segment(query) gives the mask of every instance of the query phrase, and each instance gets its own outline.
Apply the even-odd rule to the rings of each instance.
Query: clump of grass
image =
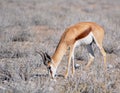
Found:
[[[15,50],[7,48],[2,48],[2,50],[0,52],[0,59],[5,58],[17,58],[28,57],[29,53],[28,51],[21,51],[18,49],[13,49]]]
[[[3,81],[7,81],[12,80],[12,76],[9,70],[2,67],[0,67],[0,79]]]
[[[29,41],[29,38],[31,38],[31,34],[26,31],[22,31],[16,34],[18,35],[14,36],[13,35],[12,41],[15,42],[22,42]]]

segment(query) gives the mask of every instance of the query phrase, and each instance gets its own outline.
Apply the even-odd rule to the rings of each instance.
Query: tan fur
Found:
[[[70,48],[70,52],[68,65],[68,69],[66,73],[65,77],[67,77],[71,59],[72,53],[74,46],[74,45],[76,41],[81,39],[85,37],[91,32],[93,33],[95,41],[96,41],[97,45],[101,51],[104,57],[104,61],[106,66],[106,54],[102,46],[102,44],[104,36],[104,32],[103,28],[95,23],[91,22],[82,22],[80,23],[79,23],[66,29],[62,36],[61,37],[60,41],[55,51],[55,52],[52,57],[53,62],[50,64],[54,64],[55,68],[57,69],[58,66],[62,58],[66,52],[68,48]],[[73,71],[74,73],[74,68]]]

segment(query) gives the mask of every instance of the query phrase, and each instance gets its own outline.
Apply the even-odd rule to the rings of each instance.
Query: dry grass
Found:
[[[53,0],[55,1],[47,0],[1,0],[0,3],[0,93],[119,93],[120,91],[120,34],[119,30],[120,20],[120,1],[118,0],[113,1],[111,0],[78,0]],[[95,60],[93,64],[88,71],[85,71],[84,68],[87,62],[88,58],[87,59],[88,54],[85,47],[83,46],[79,48],[74,52],[76,52],[75,59],[75,63],[79,65],[76,70],[74,77],[70,76],[66,79],[63,78],[63,74],[65,73],[67,63],[67,59],[68,58],[64,57],[58,69],[57,73],[56,80],[52,80],[48,75],[47,77],[47,71],[44,65],[43,65],[41,57],[35,52],[36,50],[40,51],[41,50],[45,51],[52,55],[59,41],[61,35],[64,31],[65,28],[69,26],[82,21],[90,21],[95,22],[101,25],[105,30],[105,37],[103,45],[107,53],[107,62],[108,70],[104,73],[103,64],[103,59],[97,47],[93,45],[96,56]]]

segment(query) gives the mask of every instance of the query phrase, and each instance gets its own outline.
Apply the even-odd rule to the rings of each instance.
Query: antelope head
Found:
[[[43,62],[43,63],[47,68],[48,72],[48,76],[50,72],[51,75],[53,79],[54,78],[56,73],[56,68],[52,59],[45,51],[45,53],[41,51],[42,52],[36,52],[39,53],[41,55]]]

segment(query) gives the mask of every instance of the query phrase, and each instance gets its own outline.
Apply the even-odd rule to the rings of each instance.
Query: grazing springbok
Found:
[[[83,22],[79,23],[66,29],[62,36],[52,57],[50,57],[47,53],[41,52],[38,53],[42,56],[43,61],[46,66],[52,77],[53,78],[55,77],[56,71],[64,55],[68,49],[69,47],[69,54],[67,70],[64,77],[67,78],[67,75],[68,77],[71,62],[72,60],[72,75],[73,75],[75,71],[74,64],[74,51],[76,47],[76,46],[83,45],[83,44],[87,46],[87,49],[89,53],[90,58],[86,66],[87,69],[90,66],[94,59],[94,53],[92,47],[92,43],[95,43],[97,45],[101,52],[104,58],[104,66],[106,69],[106,53],[103,48],[102,42],[103,42],[104,35],[104,31],[102,27],[95,23],[91,22]]]

